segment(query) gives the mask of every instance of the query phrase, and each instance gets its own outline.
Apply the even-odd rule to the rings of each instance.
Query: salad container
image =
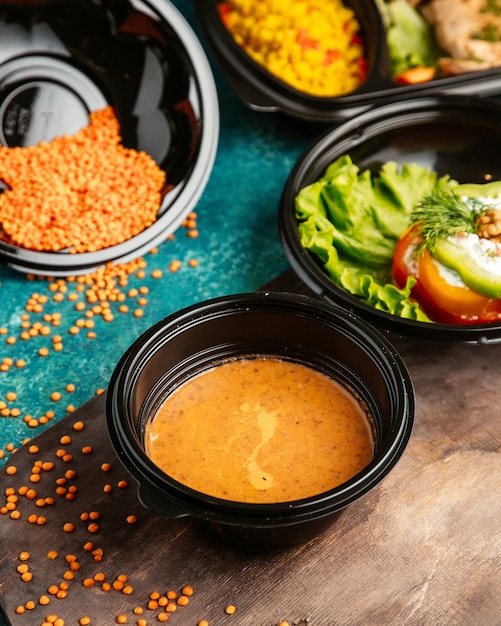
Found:
[[[287,258],[295,272],[304,284],[318,296],[357,314],[379,328],[402,336],[429,340],[489,342],[501,341],[501,321],[477,324],[447,324],[403,318],[367,304],[335,283],[322,268],[314,253],[303,246],[299,233],[296,209],[296,197],[300,191],[323,177],[328,167],[340,157],[347,155],[360,171],[377,175],[384,164],[394,161],[398,168],[413,163],[461,183],[483,183],[501,180],[501,103],[472,97],[441,95],[388,104],[370,109],[326,132],[301,155],[286,181],[279,207],[279,228],[281,241]],[[367,273],[375,272],[374,268],[368,268]]]

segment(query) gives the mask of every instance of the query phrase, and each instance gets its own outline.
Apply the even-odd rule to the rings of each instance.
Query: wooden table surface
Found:
[[[169,615],[169,625],[194,626],[204,618],[212,626],[277,626],[282,620],[296,626],[446,625],[497,626],[501,624],[501,454],[501,346],[418,342],[395,339],[395,344],[410,371],[415,386],[417,407],[415,427],[408,448],[393,471],[363,500],[347,508],[324,535],[300,547],[263,554],[246,554],[221,544],[192,525],[188,519],[171,521],[151,514],[137,503],[135,485],[114,455],[107,434],[104,417],[104,394],[89,402],[29,443],[37,443],[40,452],[30,453],[29,445],[19,449],[4,467],[0,478],[1,507],[6,489],[27,485],[37,490],[38,498],[53,497],[56,503],[42,507],[21,495],[15,505],[22,516],[16,520],[5,514],[0,517],[0,587],[2,608],[13,626],[37,626],[49,614],[59,615],[67,626],[87,615],[95,626],[112,626],[120,612],[127,615],[129,624],[138,624],[132,609],[141,606],[148,624],[158,623],[156,610],[147,608],[150,591],[180,590],[188,583],[195,591],[188,604]],[[129,596],[118,590],[104,591],[97,582],[89,589],[82,582],[101,571],[110,583],[125,574],[134,591]],[[49,585],[59,586],[69,568],[64,556],[74,554],[80,567],[68,583],[67,596],[60,599],[47,593]],[[74,500],[55,494],[56,482],[68,469],[77,472],[64,486],[77,486]],[[55,462],[52,471],[42,471],[39,484],[29,481],[36,460]],[[22,550],[31,553],[26,563],[34,578],[24,583],[18,570]],[[97,532],[91,532],[81,513],[99,512]],[[104,553],[100,563],[83,546],[89,540]],[[37,607],[17,615],[16,608],[33,599]],[[29,514],[46,516],[46,524],[28,523]],[[289,274],[273,286],[288,289]],[[42,607],[37,600],[49,594],[51,604]],[[69,522],[75,525],[74,532],[64,532],[63,525]],[[46,557],[50,549],[60,553],[54,561]],[[225,614],[226,605],[236,606],[235,615]],[[62,448],[72,456],[64,460],[57,455]],[[86,426],[79,432],[72,427],[78,420]],[[111,463],[111,472],[101,470],[102,462]],[[138,517],[135,525],[127,522],[129,514]],[[16,466],[18,473],[8,476],[9,466]],[[122,479],[129,483],[125,489],[117,485]],[[82,453],[85,446],[92,446],[91,454]],[[105,484],[113,486],[109,494],[103,490]],[[70,444],[59,441],[67,434]]]

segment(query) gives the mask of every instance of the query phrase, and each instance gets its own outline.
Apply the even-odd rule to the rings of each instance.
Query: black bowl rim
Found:
[[[350,151],[350,147],[363,143],[372,125],[385,120],[394,128],[400,121],[413,116],[417,119],[424,114],[448,115],[452,109],[465,110],[472,119],[475,114],[489,113],[501,121],[501,103],[491,100],[452,94],[442,94],[425,98],[418,98],[376,106],[335,127],[324,132],[306,148],[294,165],[286,181],[279,204],[278,223],[280,240],[286,257],[295,273],[317,296],[357,314],[381,330],[390,331],[402,337],[410,337],[436,341],[460,341],[482,343],[493,343],[501,340],[501,323],[458,325],[422,322],[401,318],[376,309],[359,301],[356,297],[336,286],[321,270],[309,254],[302,248],[297,233],[297,227],[294,215],[294,197],[307,182],[302,183],[304,172],[324,151],[336,145],[334,158]]]
[[[406,366],[397,351],[386,336],[359,317],[336,306],[308,296],[273,292],[257,292],[257,293],[222,296],[189,306],[168,316],[154,325],[131,344],[118,363],[111,377],[106,403],[106,418],[110,439],[118,457],[131,474],[138,480],[140,499],[144,502],[155,502],[158,492],[162,491],[162,499],[172,506],[172,517],[189,515],[195,517],[222,517],[240,522],[244,516],[266,526],[275,524],[281,519],[296,522],[302,518],[320,518],[343,508],[369,491],[387,475],[405,451],[414,426],[415,398],[413,384]],[[323,494],[291,502],[267,504],[234,502],[202,494],[174,480],[155,466],[135,439],[130,428],[119,415],[118,403],[123,400],[125,380],[139,353],[147,346],[154,351],[155,339],[161,334],[177,334],[183,332],[183,325],[193,320],[200,324],[214,316],[248,311],[253,308],[272,308],[276,311],[289,306],[288,313],[309,316],[331,325],[342,323],[353,336],[372,346],[371,358],[376,359],[380,365],[386,360],[387,373],[400,393],[399,425],[388,434],[389,444],[363,471],[342,485]],[[130,457],[140,458],[140,465]]]
[[[201,101],[203,123],[200,126],[200,139],[196,161],[192,166],[188,177],[179,190],[174,189],[170,192],[173,196],[172,204],[151,226],[124,242],[97,251],[74,254],[51,252],[38,252],[0,241],[0,260],[15,270],[43,275],[58,276],[76,275],[86,273],[109,262],[125,263],[139,257],[164,241],[168,235],[178,228],[189,212],[195,207],[203,192],[211,175],[217,152],[220,125],[218,93],[210,64],[202,45],[188,21],[169,0],[144,0],[145,4],[171,26],[190,61],[193,66]]]

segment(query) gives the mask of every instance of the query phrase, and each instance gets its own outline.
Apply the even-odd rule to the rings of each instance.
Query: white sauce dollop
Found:
[[[449,240],[455,244],[465,249],[478,265],[487,272],[490,272],[501,276],[501,245],[485,238],[481,238],[474,234],[460,234],[449,237]],[[492,208],[501,210],[501,195],[494,197],[480,197],[476,200]],[[456,272],[451,272],[452,276],[446,275],[453,279],[455,274],[461,283],[459,276]],[[467,197],[461,198],[469,204],[471,203],[471,199]],[[443,268],[448,272],[447,268]]]

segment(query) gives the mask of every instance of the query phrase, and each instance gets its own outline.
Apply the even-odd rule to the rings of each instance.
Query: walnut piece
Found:
[[[496,243],[501,243],[501,209],[489,209],[484,212],[476,219],[477,235],[482,238],[488,239]]]

